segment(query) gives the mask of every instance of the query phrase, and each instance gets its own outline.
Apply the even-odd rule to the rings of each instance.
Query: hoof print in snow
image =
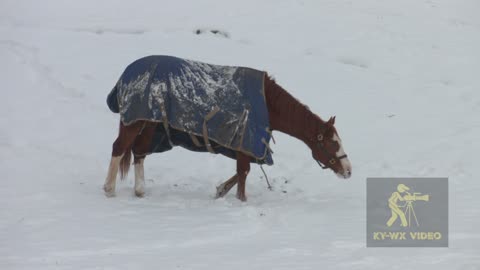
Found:
[[[98,27],[100,28],[81,28],[71,29],[72,31],[77,32],[83,32],[90,33],[98,35],[109,34],[130,35],[140,35],[145,33],[148,31],[145,29],[141,29],[115,28],[104,28]]]
[[[369,66],[367,62],[366,64],[366,61],[360,59],[348,57],[341,57],[337,59],[338,62],[343,64],[361,68],[368,68]]]
[[[207,34],[210,33],[215,35],[218,36],[225,38],[230,38],[230,34],[227,32],[222,30],[214,29],[197,29],[196,31],[195,29],[195,34],[199,35],[203,34]]]

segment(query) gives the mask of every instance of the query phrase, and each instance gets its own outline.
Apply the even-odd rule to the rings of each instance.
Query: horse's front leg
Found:
[[[242,153],[238,152],[237,153],[237,177],[238,181],[237,188],[237,192],[236,196],[239,200],[244,201],[248,200],[247,199],[245,191],[246,181],[247,176],[250,170],[250,157]]]
[[[237,198],[243,201],[246,201],[245,189],[246,179],[250,169],[250,158],[246,155],[237,151],[237,173],[229,179],[217,187],[216,198],[224,197],[230,190],[234,186],[238,183],[237,190]]]

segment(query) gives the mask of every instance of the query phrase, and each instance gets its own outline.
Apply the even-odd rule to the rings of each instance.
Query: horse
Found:
[[[344,149],[339,135],[334,125],[336,117],[334,116],[325,121],[317,115],[278,84],[266,71],[262,75],[265,103],[268,113],[268,120],[270,132],[277,131],[285,133],[303,142],[310,148],[313,159],[323,169],[331,169],[338,177],[346,179],[350,178],[352,174],[352,166]],[[115,188],[117,172],[120,172],[120,178],[124,180],[129,170],[133,153],[134,158],[133,162],[135,178],[134,192],[136,196],[143,197],[145,193],[144,160],[151,150],[152,142],[157,139],[155,133],[161,128],[169,137],[170,143],[174,146],[184,146],[181,141],[176,141],[174,134],[184,134],[180,131],[168,125],[167,121],[154,121],[146,119],[141,119],[128,123],[120,121],[118,136],[113,144],[111,158],[106,179],[103,188],[107,197],[115,196]],[[236,159],[236,173],[217,188],[216,199],[224,196],[237,184],[236,197],[243,202],[247,200],[245,189],[247,177],[250,171],[250,163],[256,163],[250,154],[241,151],[233,151],[230,157]],[[211,146],[214,142],[209,142],[205,135],[206,144],[204,148],[194,151],[211,152]],[[196,144],[201,137],[191,136],[192,141]],[[128,88],[126,91],[135,91]]]

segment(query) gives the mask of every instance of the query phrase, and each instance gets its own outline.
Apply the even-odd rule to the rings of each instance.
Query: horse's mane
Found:
[[[276,82],[272,76],[266,75],[265,78],[265,92],[267,104],[270,113],[281,116],[281,121],[286,125],[282,125],[288,130],[282,130],[290,134],[301,131],[305,137],[310,137],[318,135],[319,130],[324,130],[336,132],[334,126],[327,123],[311,111],[308,106],[302,103],[279,85]]]

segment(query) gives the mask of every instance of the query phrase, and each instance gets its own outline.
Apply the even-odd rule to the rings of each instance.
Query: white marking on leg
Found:
[[[123,155],[116,157],[112,156],[110,163],[106,180],[105,179],[104,189],[106,196],[110,197],[115,195],[115,189],[117,174],[119,167],[120,162]]]
[[[143,197],[145,192],[145,186],[144,171],[144,167],[143,162],[144,164],[144,159],[141,159],[139,162],[134,164],[135,176],[135,188],[134,188],[136,196],[141,197]]]
[[[342,167],[343,171],[343,173],[338,175],[343,178],[348,178],[351,176],[352,170],[352,166],[348,158],[349,157],[341,159],[340,158],[340,163]],[[337,157],[342,156],[346,154],[343,147],[342,142],[338,135],[336,134],[334,134],[332,139],[337,142],[338,142],[339,146],[339,150],[335,153]]]

